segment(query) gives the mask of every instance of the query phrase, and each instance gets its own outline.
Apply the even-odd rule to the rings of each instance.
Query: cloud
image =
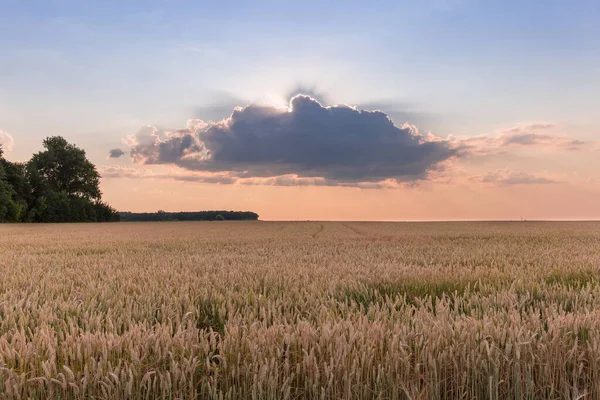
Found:
[[[123,143],[131,147],[134,147],[138,145],[149,145],[153,144],[156,140],[160,140],[159,135],[158,136],[159,131],[156,127],[148,125],[143,125],[136,133],[128,135],[125,139],[122,140]]]
[[[198,120],[190,120],[185,128],[172,131],[161,131],[155,127],[147,126],[126,140],[131,147],[130,155],[137,164],[173,164],[192,171],[216,172],[240,179],[251,178],[274,178],[284,176],[294,176],[296,180],[289,181],[298,186],[306,177],[328,186],[345,186],[379,183],[384,181],[411,182],[425,179],[446,161],[458,155],[461,150],[448,141],[429,135],[422,135],[414,126],[406,125],[398,127],[381,111],[362,111],[346,105],[340,105],[325,107],[309,96],[299,95],[291,99],[289,108],[279,108],[267,105],[253,104],[243,108],[235,108],[229,118],[216,123],[208,123]],[[284,185],[287,181],[275,180],[276,184]]]
[[[505,169],[500,169],[495,171],[491,171],[485,174],[472,177],[469,179],[472,181],[498,186],[519,185],[542,184],[546,184],[557,183],[554,180],[520,171],[512,171]]]
[[[510,145],[512,144],[529,146],[527,145],[537,145],[546,142],[551,141],[554,137],[547,135],[543,135],[531,133],[518,133],[514,134],[507,134],[502,137],[502,145]]]
[[[384,112],[393,120],[397,122],[405,122],[416,125],[429,127],[432,126],[436,126],[440,121],[440,115],[434,113],[422,111],[420,105],[396,100],[391,100],[386,100],[375,101],[358,104],[359,109],[380,110]]]
[[[559,125],[553,122],[534,122],[520,125],[507,129],[502,130],[498,133],[505,134],[511,134],[527,132],[531,132],[549,130],[554,129]]]
[[[245,178],[233,177],[223,173],[199,173],[186,170],[181,170],[168,173],[156,173],[148,169],[134,168],[118,166],[112,166],[100,169],[100,173],[103,178],[151,179],[158,180],[172,180],[188,182],[209,183],[272,186],[325,186],[348,187],[366,189],[392,189],[402,187],[397,182],[390,180],[379,182],[365,182],[343,183],[332,181],[322,178],[304,178],[293,175],[283,175],[274,177],[262,178]]]
[[[345,187],[365,189],[395,189],[401,187],[395,180],[391,179],[378,182],[340,182],[323,178],[311,178],[299,177],[296,175],[290,174],[288,175],[284,175],[266,178],[246,178],[238,179],[234,182],[244,185],[280,186],[324,186]]]
[[[316,87],[311,85],[297,84],[293,89],[289,90],[285,97],[287,100],[299,95],[302,95],[310,97],[318,102],[322,104],[330,103],[328,96]]]
[[[182,160],[188,155],[198,154],[202,149],[201,144],[197,143],[191,131],[183,129],[170,134],[164,141],[157,137],[155,141],[147,145],[139,144],[132,148],[130,154],[134,161],[144,164],[160,164],[177,163],[178,160]]]
[[[188,182],[213,183],[231,184],[236,182],[236,178],[221,174],[199,174],[186,171],[182,173],[178,171],[169,173],[156,173],[148,169],[135,168],[116,166],[111,166],[100,169],[100,175],[104,178],[118,178],[143,179],[174,180]]]
[[[14,143],[13,137],[8,133],[1,130],[0,131],[0,146],[1,146],[3,150],[7,152],[12,151]]]
[[[550,151],[575,151],[582,150],[592,143],[563,136],[553,135],[546,133],[539,133],[537,132],[553,129],[558,125],[554,123],[532,123],[499,131],[499,135],[495,136],[486,135],[482,135],[467,137],[449,137],[449,140],[457,146],[461,147],[465,150],[465,154],[469,154],[475,156],[485,156],[501,154],[507,154],[511,149],[526,148],[538,148]]]
[[[544,134],[528,133],[518,133],[505,135],[499,138],[501,146],[539,146],[548,149],[560,151],[561,150],[580,150],[582,146],[586,145],[587,143],[580,140],[576,140],[566,137],[556,136]]]
[[[587,143],[583,141],[561,136],[552,135],[545,133],[537,133],[540,131],[547,131],[557,128],[558,124],[551,122],[535,122],[518,126],[500,131],[499,143],[503,146],[539,146],[547,149],[560,150],[578,150]]]
[[[109,151],[109,158],[118,158],[124,155],[125,153],[122,149],[118,148],[114,148]]]

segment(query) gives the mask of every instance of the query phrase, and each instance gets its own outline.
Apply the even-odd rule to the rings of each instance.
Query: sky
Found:
[[[8,160],[24,161],[41,149],[42,138],[58,134],[82,148],[100,172],[103,199],[121,211],[233,209],[255,211],[265,220],[409,220],[600,219],[600,2],[594,0],[556,1],[469,0],[325,1],[234,1],[132,0],[126,1],[0,0],[0,140]]]

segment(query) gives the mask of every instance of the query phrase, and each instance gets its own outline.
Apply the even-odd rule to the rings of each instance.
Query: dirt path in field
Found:
[[[320,224],[320,226],[318,230],[313,235],[312,233],[312,238],[314,239],[318,237],[324,230],[324,225],[322,224]]]
[[[356,234],[360,236],[364,236],[365,234],[364,232],[348,224],[345,223],[341,225],[345,226],[344,227],[350,230]]]

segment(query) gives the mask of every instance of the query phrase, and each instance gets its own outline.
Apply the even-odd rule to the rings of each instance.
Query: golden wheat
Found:
[[[63,225],[0,225],[0,398],[150,399],[159,398],[291,399],[296,398],[421,399],[600,398],[600,223],[436,223],[203,222],[197,223],[138,223]]]

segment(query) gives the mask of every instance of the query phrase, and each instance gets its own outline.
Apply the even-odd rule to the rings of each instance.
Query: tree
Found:
[[[94,165],[86,158],[85,151],[68,142],[60,136],[47,137],[43,142],[45,150],[34,155],[28,165],[29,174],[33,185],[38,190],[50,191],[58,193],[63,192],[69,197],[76,197],[99,201],[101,197],[99,182],[100,177]]]
[[[22,201],[19,201],[18,195],[10,181],[12,171],[7,171],[7,166],[11,166],[9,162],[3,158],[3,151],[0,145],[0,222],[15,222],[19,221],[26,208],[26,204]]]
[[[14,191],[10,185],[6,181],[6,174],[2,163],[0,163],[0,222],[4,222],[9,221],[9,216],[10,210],[14,204],[12,198]],[[2,159],[3,152],[0,146],[0,159]]]
[[[210,221],[217,220],[258,220],[259,215],[253,212],[241,211],[206,211],[184,212],[167,212],[160,210],[155,213],[143,213],[121,212],[119,213],[122,221],[178,221],[202,221],[206,220]]]
[[[121,218],[116,210],[101,201],[101,193],[99,189],[99,175],[95,167],[86,157],[84,151],[69,143],[61,137],[50,137],[43,141],[45,150],[34,155],[27,164],[11,162],[3,158],[3,153],[0,146],[0,222],[94,222],[117,221]]]
[[[28,215],[27,211],[30,204],[33,200],[31,196],[31,189],[25,175],[25,164],[16,162],[11,162],[5,159],[0,156],[0,169],[3,169],[4,180],[6,184],[10,185],[12,194],[12,199],[14,203],[14,212],[13,216],[15,222],[20,221],[28,221]]]
[[[13,193],[12,188],[8,184],[3,178],[3,174],[4,170],[0,169],[0,222],[12,222],[12,216],[15,205],[12,199],[12,195]]]

